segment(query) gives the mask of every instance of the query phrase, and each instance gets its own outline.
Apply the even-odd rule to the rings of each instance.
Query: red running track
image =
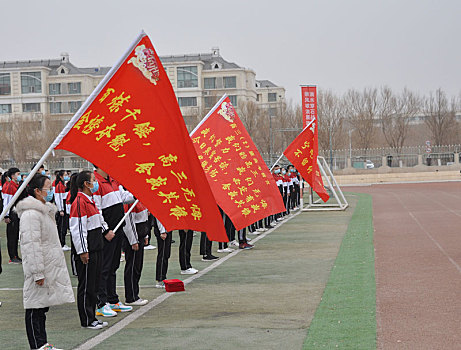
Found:
[[[376,282],[377,316],[377,341],[378,349],[461,349],[461,182],[385,185],[376,185],[365,187],[347,187],[346,191],[369,193],[373,199],[373,208]]]

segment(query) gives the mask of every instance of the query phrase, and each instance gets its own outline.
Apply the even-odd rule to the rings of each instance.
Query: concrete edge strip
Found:
[[[148,305],[143,306],[109,328],[101,333],[83,343],[74,349],[78,350],[88,350],[93,348],[101,343],[121,330],[153,308],[172,296],[175,293],[164,293],[147,304]],[[229,259],[242,251],[238,249],[237,250],[216,261],[206,268],[200,271],[196,274],[188,278],[183,281],[185,285],[190,283],[216,268]],[[285,223],[292,219],[301,213],[303,211],[299,210],[290,217],[284,220],[277,226],[263,233],[251,241],[252,243],[258,241],[280,227]]]

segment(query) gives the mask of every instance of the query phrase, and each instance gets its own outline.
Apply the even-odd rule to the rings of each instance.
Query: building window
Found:
[[[186,107],[197,106],[197,98],[195,97],[179,97],[178,100],[179,106],[182,107]]]
[[[277,94],[275,93],[268,93],[268,102],[276,102],[277,100]]]
[[[177,70],[177,78],[178,88],[194,88],[198,87],[198,79],[197,66],[188,66],[186,67],[178,67]]]
[[[0,114],[7,114],[12,112],[11,104],[0,104]]]
[[[59,83],[51,83],[53,84],[49,84],[49,95],[60,95],[61,93],[61,84]]]
[[[269,109],[269,116],[276,116],[277,114],[277,109],[272,107],[270,108]]]
[[[0,73],[0,95],[10,95],[11,93],[11,89],[10,74],[8,73]]]
[[[204,78],[204,89],[216,89],[216,78]]]
[[[50,102],[50,114],[58,114],[62,113],[61,104],[61,102]]]
[[[228,96],[232,105],[236,107],[237,105],[237,96],[235,95],[230,95]]]
[[[230,77],[224,77],[224,88],[236,88],[236,76],[232,76]]]
[[[216,96],[205,96],[204,98],[204,102],[205,108],[210,108],[214,106],[217,102],[218,100]]]
[[[70,102],[69,103],[69,112],[72,113],[76,113],[80,107],[81,107],[82,103],[81,101],[72,101]]]
[[[79,82],[76,82],[72,83],[68,83],[68,93],[71,94],[80,94],[81,92],[81,83]]]
[[[26,103],[22,104],[23,108],[23,112],[40,112],[40,103]]]
[[[261,94],[257,94],[256,99],[257,102],[262,101],[262,95]]]
[[[41,80],[41,72],[21,72],[21,88],[22,94],[35,93],[41,93],[42,91]]]

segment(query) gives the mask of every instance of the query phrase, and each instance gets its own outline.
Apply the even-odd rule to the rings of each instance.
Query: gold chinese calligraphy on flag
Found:
[[[210,239],[216,241],[227,241],[222,220],[214,198],[198,159],[184,123],[173,89],[148,36],[143,34],[125,58],[117,70],[102,88],[100,92],[83,112],[79,119],[57,147],[74,153],[97,165],[130,190],[161,222],[167,230],[186,229],[205,231]]]
[[[252,140],[238,116],[228,97],[220,101],[196,129],[190,135],[202,167],[218,204],[231,219],[237,230],[241,229],[267,216],[285,211],[283,200],[272,176]]]
[[[283,153],[286,157],[295,167],[312,188],[321,198],[324,202],[328,201],[329,196],[324,187],[322,178],[319,169],[317,161],[318,151],[318,143],[317,120],[313,119],[286,149]]]

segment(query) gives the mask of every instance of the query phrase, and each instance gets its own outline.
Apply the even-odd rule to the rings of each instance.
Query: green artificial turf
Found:
[[[358,194],[359,199],[331,273],[320,304],[317,309],[313,320],[309,328],[307,336],[304,342],[303,349],[376,349],[376,295],[373,236],[372,207],[372,200],[370,195]]]

